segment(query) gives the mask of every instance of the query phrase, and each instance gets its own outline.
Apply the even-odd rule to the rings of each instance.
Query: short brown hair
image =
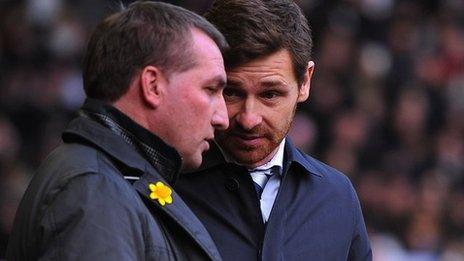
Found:
[[[227,69],[232,69],[243,64],[260,57],[269,55],[281,49],[285,49],[290,52],[293,64],[294,74],[300,86],[307,68],[307,65],[311,58],[312,41],[310,29],[307,20],[298,5],[294,2],[290,0],[215,0],[210,8],[204,16],[221,31],[230,45],[230,49],[224,54],[224,60]]]
[[[202,31],[215,41],[221,51],[225,50],[228,46],[224,36],[212,25],[202,17],[194,13],[180,7],[160,2],[149,2],[137,1],[120,11],[104,19],[96,28],[90,38],[84,60],[83,73],[84,87],[87,97],[112,102],[118,99],[126,93],[135,75],[146,66],[151,65],[157,66],[166,74],[185,71],[194,66],[196,61],[192,58],[191,41],[191,29],[196,28]]]

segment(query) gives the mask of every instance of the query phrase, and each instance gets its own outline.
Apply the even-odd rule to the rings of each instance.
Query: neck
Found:
[[[118,100],[111,105],[113,106],[126,115],[134,121],[141,126],[146,129],[149,129],[149,125],[142,108],[137,104],[138,103],[133,101],[129,101],[123,97]]]

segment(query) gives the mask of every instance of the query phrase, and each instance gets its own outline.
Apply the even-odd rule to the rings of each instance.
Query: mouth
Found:
[[[234,134],[230,136],[240,147],[253,148],[259,147],[262,143],[264,139],[264,137],[259,135],[253,134],[250,135],[246,134]]]
[[[206,147],[204,151],[208,151],[210,147],[210,144],[207,140],[206,145]]]
[[[214,136],[206,138],[205,137],[204,141],[209,144],[212,144],[210,143],[214,142]]]
[[[233,134],[233,136],[234,136],[241,139],[246,140],[252,140],[257,139],[262,137],[260,135],[256,135],[252,134],[253,135],[243,134]]]

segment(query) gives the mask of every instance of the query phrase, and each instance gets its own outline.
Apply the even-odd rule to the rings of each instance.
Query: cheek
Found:
[[[188,119],[194,117],[198,117],[202,110],[204,110],[204,105],[205,103],[200,95],[201,94],[196,92],[194,93],[187,93],[183,95],[185,96],[180,97],[180,98],[178,103],[179,105],[177,109],[180,113],[184,115],[183,117]]]
[[[265,121],[274,132],[282,133],[282,132],[286,133],[288,130],[291,124],[294,112],[292,108],[286,107],[284,108],[277,108],[273,110],[272,111],[272,112],[268,114],[268,116]]]
[[[236,104],[234,104],[226,103],[227,114],[228,114],[229,119],[233,119],[240,111],[240,105]]]
[[[198,133],[202,132],[211,125],[211,121],[213,110],[214,105],[213,101],[209,97],[205,97],[205,95],[196,96],[190,97],[188,105],[179,112],[185,115],[184,120],[189,129],[190,133]]]

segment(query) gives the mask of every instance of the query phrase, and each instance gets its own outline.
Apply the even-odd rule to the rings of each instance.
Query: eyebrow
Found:
[[[236,81],[228,79],[227,81],[227,85],[233,87],[239,87],[240,85],[240,81]]]
[[[285,82],[276,80],[265,80],[267,81],[260,82],[260,84],[261,86],[266,88],[279,87],[285,87],[288,85]]]
[[[261,87],[266,88],[270,88],[287,87],[288,85],[288,84],[282,81],[276,80],[265,80],[259,83]],[[242,83],[239,81],[228,79],[227,83],[228,87],[235,88],[241,88]]]
[[[219,76],[219,75],[215,77],[207,81],[206,81],[205,85],[208,85],[213,84],[221,88],[224,88],[226,84],[226,80],[221,76]]]

